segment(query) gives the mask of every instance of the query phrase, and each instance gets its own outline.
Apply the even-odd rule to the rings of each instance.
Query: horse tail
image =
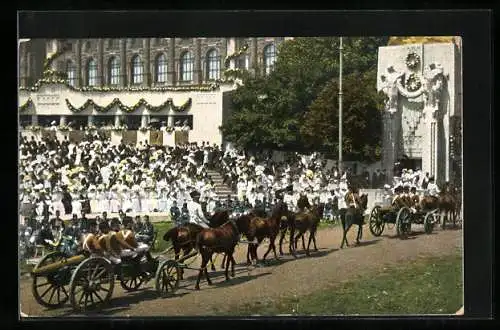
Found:
[[[169,230],[164,234],[163,239],[166,241],[172,240],[172,242],[177,235],[178,233],[178,229],[179,228],[175,227]]]

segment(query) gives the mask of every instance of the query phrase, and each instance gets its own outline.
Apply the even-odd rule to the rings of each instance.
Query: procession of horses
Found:
[[[289,254],[297,259],[298,243],[302,239],[302,250],[310,257],[311,242],[318,252],[316,236],[323,214],[323,204],[311,204],[306,196],[302,194],[297,203],[297,211],[293,213],[281,199],[277,199],[271,210],[255,209],[236,215],[227,210],[217,212],[209,218],[209,229],[193,223],[181,224],[167,231],[162,238],[172,246],[153,258],[150,246],[137,240],[132,230],[124,228],[118,231],[101,228],[101,235],[90,234],[84,235],[75,242],[64,235],[56,245],[56,251],[45,256],[32,270],[32,292],[37,302],[48,308],[62,307],[69,299],[74,311],[83,312],[103,308],[111,299],[115,281],[119,280],[122,288],[128,292],[136,291],[144,284],[154,279],[154,286],[159,298],[172,295],[179,287],[180,280],[184,279],[184,269],[191,269],[199,271],[194,289],[200,290],[200,282],[204,276],[208,284],[212,284],[208,269],[215,270],[214,260],[218,254],[223,256],[222,265],[226,281],[235,276],[236,261],[233,255],[238,244],[247,244],[247,266],[265,261],[272,250],[275,259],[279,259],[275,242],[278,237],[279,254],[284,256],[283,247],[287,239]],[[458,224],[461,207],[461,196],[458,190],[450,186],[442,190],[438,197],[424,196],[420,199],[411,199],[406,196],[398,197],[388,206],[375,205],[371,212],[367,212],[368,196],[353,188],[345,196],[348,207],[339,211],[343,233],[340,247],[349,246],[347,234],[353,225],[357,225],[356,245],[361,242],[363,225],[367,219],[373,236],[380,236],[386,223],[396,224],[397,237],[406,238],[411,232],[411,224],[423,224],[425,232],[429,234],[437,223],[441,223],[443,230],[446,222],[452,222],[454,226]],[[259,260],[258,248],[266,238],[270,242],[266,251]],[[192,269],[187,261],[201,256],[201,266]],[[172,249],[175,255],[169,258]]]

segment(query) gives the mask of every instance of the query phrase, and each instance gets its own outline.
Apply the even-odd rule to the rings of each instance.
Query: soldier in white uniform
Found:
[[[64,206],[62,203],[62,191],[61,189],[57,187],[54,191],[52,195],[52,208],[55,214],[56,210],[60,212],[60,214],[64,214]]]
[[[87,194],[89,201],[92,214],[93,213],[97,213],[97,212],[99,209],[98,204],[97,206],[98,202],[96,191],[96,187],[94,185],[90,185],[88,189],[88,194]]]
[[[203,227],[204,228],[209,228],[208,222],[207,219],[206,219],[199,201],[200,194],[196,191],[192,191],[190,195],[191,196],[191,200],[187,202],[187,206],[189,214],[189,223],[192,223]]]
[[[110,212],[113,213],[119,213],[117,212],[121,209],[121,205],[118,193],[118,188],[115,184],[111,189],[111,193],[109,194],[110,198]]]
[[[439,196],[440,190],[435,181],[434,177],[430,177],[429,180],[429,182],[427,188],[428,193],[430,196],[437,197]]]

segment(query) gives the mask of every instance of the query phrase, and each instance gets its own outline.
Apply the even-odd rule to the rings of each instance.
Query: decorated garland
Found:
[[[416,69],[420,63],[420,58],[418,54],[414,52],[410,52],[407,56],[405,61],[406,65],[409,69]]]
[[[422,86],[421,80],[420,79],[416,74],[412,73],[409,75],[408,75],[405,81],[405,85],[407,90],[410,92],[414,92],[419,90]]]
[[[33,105],[33,101],[32,100],[30,96],[27,101],[22,105],[18,108],[19,112],[23,112],[27,110],[27,109]]]
[[[86,109],[87,107],[92,106],[97,112],[104,113],[108,112],[111,109],[116,106],[122,111],[128,113],[135,112],[139,107],[143,106],[151,112],[158,112],[162,109],[166,107],[176,112],[183,112],[190,108],[192,104],[192,100],[190,97],[182,106],[175,106],[172,99],[168,98],[165,102],[158,106],[150,105],[147,101],[142,98],[133,106],[127,106],[122,103],[117,97],[113,101],[106,106],[100,106],[93,101],[92,99],[88,99],[82,106],[78,107],[73,106],[68,99],[65,99],[67,105],[70,111],[74,113],[79,113]]]
[[[122,88],[114,87],[109,87],[87,86],[81,88],[77,88],[70,85],[62,77],[60,72],[58,77],[50,76],[52,77],[43,78],[37,81],[33,87],[20,87],[19,91],[28,91],[37,92],[43,84],[63,84],[71,90],[78,92],[101,92],[105,93],[110,92],[121,92],[125,91],[130,92],[137,92],[156,91],[160,92],[177,91],[197,91],[201,92],[218,90],[220,87],[219,83],[225,82],[221,80],[215,83],[212,83],[208,85],[194,86],[196,85],[187,86],[165,87],[167,86],[155,87],[126,87]]]
[[[238,51],[230,55],[226,56],[225,61],[225,67],[228,68],[229,68],[230,62],[232,59],[237,58],[246,52],[248,48],[248,44],[245,43]]]

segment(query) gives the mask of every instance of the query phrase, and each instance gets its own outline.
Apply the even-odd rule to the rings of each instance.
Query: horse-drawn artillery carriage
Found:
[[[84,250],[70,252],[59,250],[51,253],[42,258],[32,271],[32,292],[37,302],[45,307],[52,308],[62,307],[69,300],[75,311],[84,311],[102,307],[110,301],[116,280],[120,280],[120,285],[125,291],[130,292],[138,290],[143,283],[155,278],[155,288],[160,297],[174,292],[178,288],[180,268],[178,262],[171,260],[161,260],[157,257],[153,258],[147,248],[135,251],[123,250],[120,259],[110,258],[103,255],[96,255]]]
[[[420,224],[424,226],[424,231],[428,234],[432,233],[434,225],[437,220],[435,213],[439,210],[435,209],[417,208],[409,207],[403,204],[392,204],[385,200],[385,202],[376,204],[371,211],[369,218],[369,226],[371,233],[375,236],[380,236],[383,232],[386,224],[393,224],[396,228],[397,237],[406,237],[411,231],[412,224]]]

